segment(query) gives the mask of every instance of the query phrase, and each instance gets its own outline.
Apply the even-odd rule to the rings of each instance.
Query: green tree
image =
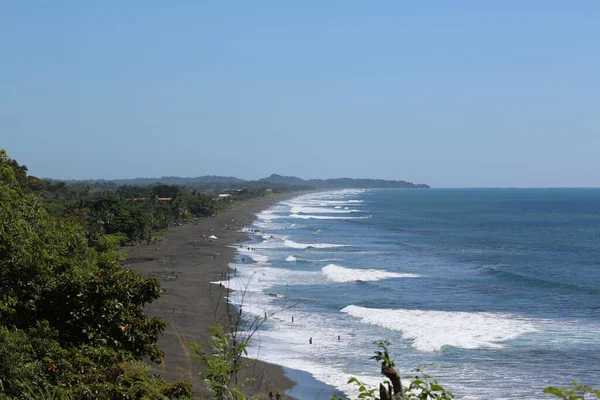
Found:
[[[174,198],[180,196],[182,190],[177,186],[173,185],[157,184],[152,189],[152,194],[157,197],[164,198]]]
[[[600,399],[600,390],[595,389],[590,386],[583,385],[576,382],[572,382],[572,388],[562,387],[548,387],[542,391],[545,393],[553,395],[562,399],[567,400],[575,400],[596,399]]]
[[[140,362],[144,357],[159,362],[164,355],[156,343],[166,324],[158,318],[149,318],[144,312],[144,306],[159,297],[161,290],[156,280],[143,278],[132,270],[120,268],[120,254],[114,250],[119,241],[104,240],[100,249],[88,246],[85,230],[77,221],[49,214],[43,197],[35,194],[27,184],[28,180],[18,177],[22,170],[15,171],[14,163],[4,151],[0,151],[0,383],[3,393],[0,398],[27,398],[23,393],[61,393],[78,399],[91,398],[130,399],[143,397],[162,400],[166,396],[183,398],[191,393],[188,383],[177,383],[172,385],[153,377]],[[106,210],[105,225],[114,224],[117,206],[109,201],[102,203],[102,210]]]
[[[188,195],[184,199],[189,210],[192,215],[197,216],[206,217],[215,214],[218,208],[218,205],[216,201],[208,196],[202,194]]]

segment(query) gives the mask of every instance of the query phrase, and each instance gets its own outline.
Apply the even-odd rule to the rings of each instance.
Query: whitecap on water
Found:
[[[313,215],[295,214],[293,213],[288,216],[289,218],[306,219],[330,220],[338,220],[357,219],[361,219],[368,218],[368,216],[355,217],[341,216],[335,216],[317,215]]]
[[[450,346],[466,349],[489,348],[502,348],[502,342],[514,339],[526,333],[533,332],[537,330],[532,321],[509,314],[474,312],[457,312],[401,309],[380,309],[368,308],[351,305],[342,309],[341,311],[366,323],[401,332],[404,339],[412,340],[412,346],[416,349],[422,351],[439,351],[445,346]]]
[[[316,248],[317,249],[333,248],[342,247],[347,247],[348,245],[339,244],[319,243],[310,243],[312,244],[299,243],[289,240],[285,239],[283,243],[285,247],[288,247],[298,249]]]
[[[336,282],[345,283],[360,281],[377,281],[392,278],[418,278],[420,275],[405,273],[397,273],[373,269],[355,269],[347,268],[333,264],[330,264],[322,268],[322,272],[328,279]]]
[[[360,210],[351,209],[348,207],[343,208],[339,206],[333,208],[325,207],[318,207],[300,206],[296,205],[291,207],[291,213],[298,214],[302,213],[303,214],[339,214],[360,212]]]

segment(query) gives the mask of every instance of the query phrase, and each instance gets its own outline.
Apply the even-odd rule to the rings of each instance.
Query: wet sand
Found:
[[[263,198],[252,199],[214,217],[176,227],[166,234],[164,240],[158,244],[144,245],[125,249],[126,257],[123,266],[137,270],[143,276],[156,278],[165,291],[157,301],[147,306],[148,315],[162,318],[168,325],[158,344],[165,353],[165,362],[153,367],[154,371],[169,380],[187,379],[192,382],[197,398],[209,398],[199,373],[199,363],[193,360],[194,356],[189,344],[197,343],[206,349],[208,345],[207,328],[217,321],[226,322],[230,318],[235,319],[236,315],[228,315],[232,310],[227,306],[225,289],[210,283],[226,279],[221,274],[229,273],[229,263],[234,261],[235,249],[228,246],[235,246],[249,238],[238,230],[243,226],[251,224],[257,213],[286,198],[297,196],[297,194],[275,195]],[[282,367],[257,361],[243,371],[242,377],[250,376],[256,379],[250,390],[251,394],[255,394],[265,398],[270,391],[282,393],[293,386],[294,382],[287,378]],[[212,235],[217,236],[217,240],[206,239]]]

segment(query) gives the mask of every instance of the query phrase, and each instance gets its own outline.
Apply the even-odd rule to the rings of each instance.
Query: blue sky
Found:
[[[223,175],[254,179],[274,173],[311,178],[343,177],[402,179],[444,187],[600,187],[600,1],[432,1],[233,1],[102,1],[17,1],[0,3],[0,146],[37,176],[67,179]]]

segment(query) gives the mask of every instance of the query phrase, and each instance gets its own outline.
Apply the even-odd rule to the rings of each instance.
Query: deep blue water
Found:
[[[259,315],[265,310],[273,314],[254,341],[254,348],[264,360],[311,373],[317,379],[352,395],[352,388],[345,383],[351,375],[373,384],[380,380],[376,363],[369,359],[375,349],[372,341],[388,339],[398,368],[406,375],[418,366],[434,376],[460,399],[545,399],[542,389],[549,385],[567,386],[573,380],[600,387],[600,189],[434,189],[430,190],[351,190],[310,194],[283,203],[259,215],[255,228],[260,229],[251,246],[257,250],[240,252],[245,262],[236,265],[238,276],[230,284],[247,286],[252,295],[245,298],[244,310]]]

